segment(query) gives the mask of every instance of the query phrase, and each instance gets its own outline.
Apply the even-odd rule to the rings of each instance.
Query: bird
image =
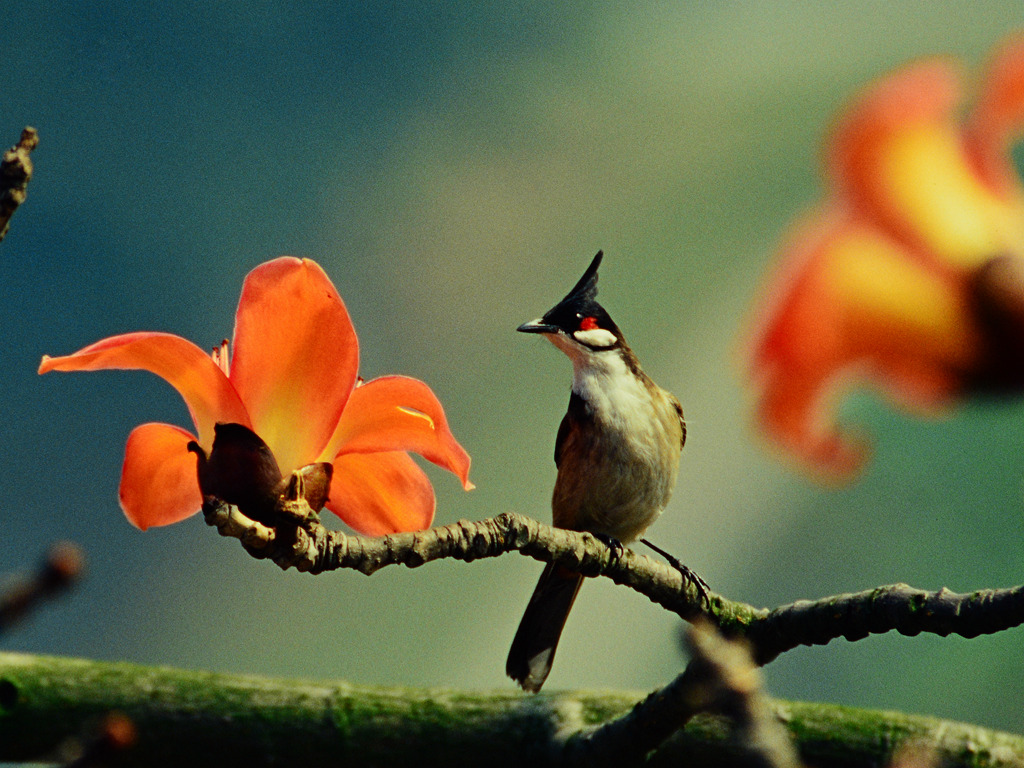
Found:
[[[616,550],[639,539],[666,507],[676,485],[681,451],[686,439],[686,425],[680,401],[645,374],[618,326],[597,300],[598,269],[604,254],[599,250],[584,274],[570,292],[542,317],[519,325],[518,332],[541,334],[569,357],[574,370],[567,412],[560,423],[554,448],[557,476],[552,498],[553,526],[596,534]],[[551,563],[546,566],[528,604],[512,644],[506,664],[506,673],[527,692],[537,693],[548,676],[562,630],[584,579],[581,575]],[[703,582],[675,560],[674,565],[697,582],[699,591]]]

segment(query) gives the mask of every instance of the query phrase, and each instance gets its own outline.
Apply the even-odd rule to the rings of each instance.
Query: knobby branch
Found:
[[[591,577],[603,576],[632,589],[689,622],[703,615],[730,637],[744,637],[751,645],[755,660],[761,665],[800,645],[821,645],[842,637],[853,642],[869,635],[895,631],[910,636],[923,633],[971,638],[1012,628],[1024,623],[1024,586],[959,594],[944,588],[927,592],[904,584],[886,585],[860,592],[799,601],[768,610],[730,599],[709,591],[705,602],[700,587],[674,567],[628,549],[614,548],[590,533],[555,528],[519,514],[509,513],[475,522],[465,521],[415,532],[369,537],[326,529],[308,508],[288,512],[296,522],[271,528],[251,520],[219,500],[208,498],[204,505],[205,520],[225,536],[237,538],[253,557],[271,559],[281,567],[316,573],[350,568],[368,575],[395,563],[411,567],[446,558],[468,561],[516,552],[544,562],[555,562],[565,568]]]
[[[636,765],[654,750],[661,751],[698,712],[720,712],[733,724],[733,740],[756,764],[790,768],[799,764],[788,737],[778,735],[756,668],[799,645],[825,644],[841,636],[851,640],[894,630],[909,636],[924,632],[969,637],[992,633],[1024,623],[1024,587],[959,594],[943,589],[931,593],[900,584],[810,601],[800,601],[771,610],[728,599],[705,588],[702,579],[683,569],[608,543],[589,533],[555,528],[519,514],[508,513],[476,522],[464,521],[420,531],[371,538],[326,529],[300,493],[278,501],[274,528],[252,520],[235,508],[211,496],[204,500],[204,519],[224,536],[237,538],[252,557],[271,559],[279,566],[316,574],[350,568],[368,575],[395,563],[414,568],[446,557],[469,562],[514,551],[591,577],[604,576],[639,593],[695,625],[687,637],[691,661],[675,680],[636,704],[631,711],[592,729],[578,729],[553,739],[562,765]]]

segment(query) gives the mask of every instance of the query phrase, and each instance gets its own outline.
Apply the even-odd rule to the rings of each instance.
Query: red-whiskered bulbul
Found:
[[[573,361],[573,382],[568,408],[557,433],[555,452],[557,477],[552,500],[553,526],[590,532],[624,545],[639,539],[667,505],[676,483],[680,454],[687,433],[680,402],[644,373],[618,327],[596,299],[598,270],[603,255],[600,250],[576,286],[543,317],[520,325],[517,331],[542,334]],[[584,577],[550,563],[544,570],[523,617],[509,653],[505,672],[528,692],[538,692],[548,675],[561,632]]]

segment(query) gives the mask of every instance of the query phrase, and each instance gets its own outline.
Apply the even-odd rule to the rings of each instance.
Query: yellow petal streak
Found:
[[[891,213],[899,215],[915,237],[944,261],[957,268],[973,269],[997,254],[1024,251],[1024,211],[1010,201],[997,197],[967,164],[957,135],[943,126],[921,125],[907,128],[897,133],[879,151],[879,181],[886,186],[894,209]]]
[[[916,359],[926,359],[937,365],[967,365],[973,354],[976,341],[963,299],[941,275],[926,269],[887,239],[869,230],[852,230],[843,238],[836,241],[825,267],[824,283],[828,285],[843,313],[842,324],[848,337],[848,348],[855,354],[869,354],[882,350],[899,351]]]

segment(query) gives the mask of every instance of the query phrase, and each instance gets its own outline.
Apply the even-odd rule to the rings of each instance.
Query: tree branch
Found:
[[[685,671],[666,687],[651,694],[634,706],[630,712],[570,741],[567,746],[570,764],[596,768],[638,762],[661,745],[701,712],[717,712],[727,716],[732,724],[731,732],[733,747],[744,754],[741,764],[757,768],[800,768],[799,758],[789,735],[779,720],[762,688],[762,679],[747,642],[727,639],[706,619],[698,619],[686,634],[685,641],[691,659]]]
[[[118,759],[118,765],[163,766],[253,766],[422,765],[426,754],[437,764],[505,766],[533,764],[538,767],[566,764],[565,738],[620,716],[631,708],[637,694],[574,692],[525,696],[517,692],[458,692],[446,690],[372,687],[334,681],[291,681],[104,662],[0,653],[0,761],[27,761],[50,755],[57,744],[80,736],[110,711],[121,711],[134,724],[135,748]],[[1024,738],[929,718],[824,705],[773,701],[770,709],[795,739],[803,759],[812,764],[865,768],[886,764],[899,745],[909,741],[931,744],[948,766],[1010,766],[1024,759]],[[700,715],[654,754],[652,765],[739,764],[738,757],[750,754],[732,740],[720,717]]]
[[[1024,586],[959,594],[944,588],[931,592],[913,588],[905,584],[894,584],[850,594],[843,594],[812,601],[798,601],[754,617],[745,624],[723,625],[723,630],[737,630],[754,644],[758,663],[767,664],[782,653],[801,645],[822,645],[841,637],[852,642],[870,635],[895,630],[909,637],[923,632],[943,636],[954,634],[969,638],[998,632],[1024,624]]]
[[[271,558],[282,568],[293,567],[314,573],[346,568],[369,574],[395,563],[415,567],[446,557],[467,561],[515,552],[590,576],[605,576],[648,597],[651,601],[687,620],[706,614],[729,636],[747,638],[753,646],[756,662],[766,664],[784,652],[801,645],[820,645],[842,637],[852,641],[894,630],[910,636],[925,632],[945,636],[953,633],[968,638],[1001,631],[1024,624],[1024,586],[959,595],[944,588],[932,593],[898,584],[810,601],[802,600],[770,610],[727,599],[710,591],[706,608],[698,587],[673,567],[627,549],[618,553],[592,534],[555,528],[518,514],[507,513],[477,522],[465,521],[421,531],[374,538],[327,530],[305,510],[292,510],[291,515],[304,523],[274,529],[255,523],[223,503],[208,499],[204,507],[207,522],[226,536],[239,538],[252,556]]]
[[[25,201],[27,194],[27,186],[34,170],[29,153],[38,146],[39,139],[37,131],[30,126],[23,129],[18,145],[12,147],[4,153],[0,162],[0,242],[5,237],[9,229],[10,218],[18,207]]]
[[[508,513],[476,522],[464,521],[425,530],[370,538],[327,529],[305,511],[293,511],[289,514],[303,524],[271,528],[248,519],[235,508],[208,497],[203,508],[206,521],[225,536],[239,539],[252,557],[272,559],[281,569],[292,567],[315,574],[341,569],[354,569],[369,576],[383,567],[399,564],[414,568],[435,560],[450,558],[468,562],[516,551],[543,562],[556,562],[565,568],[589,576],[606,576],[616,583],[631,587],[686,620],[702,613],[702,597],[697,585],[685,580],[679,570],[628,549],[616,550],[592,534],[552,527],[520,514]]]

